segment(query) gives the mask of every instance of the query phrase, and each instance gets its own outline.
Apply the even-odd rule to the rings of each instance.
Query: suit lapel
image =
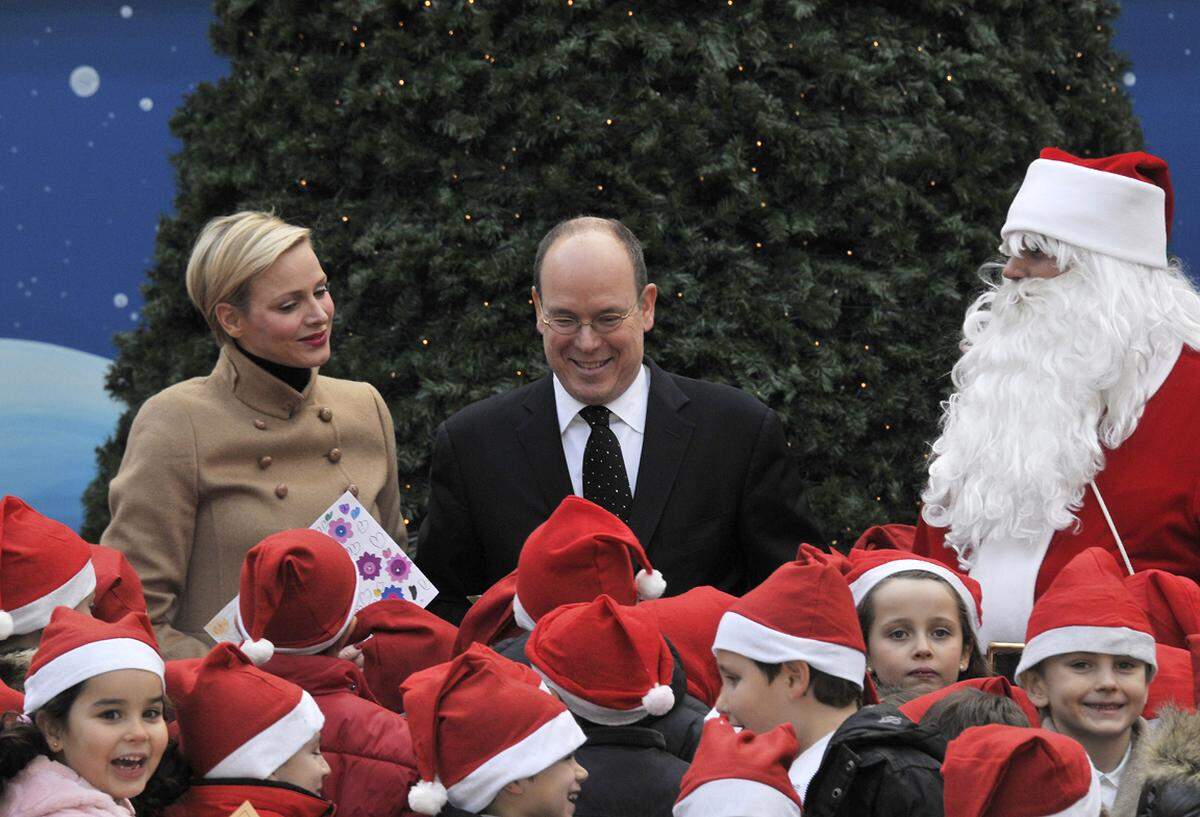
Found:
[[[630,525],[643,547],[649,550],[650,543],[661,517],[695,425],[679,415],[679,409],[688,402],[688,398],[678,387],[668,374],[647,358],[650,375],[650,387],[645,430]]]
[[[545,499],[549,514],[555,509],[564,497],[574,493],[563,451],[554,398],[553,384],[550,376],[546,376],[531,389],[523,405],[527,415],[517,428],[517,433],[540,490]]]

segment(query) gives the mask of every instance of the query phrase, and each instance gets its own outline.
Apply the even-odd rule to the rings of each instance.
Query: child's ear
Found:
[[[38,711],[35,716],[35,723],[52,751],[56,753],[61,750],[65,729],[64,725],[44,711]]]
[[[811,674],[809,665],[803,661],[789,661],[782,664],[783,671],[787,688],[788,697],[793,700],[797,700],[805,695],[811,684]]]
[[[514,796],[520,796],[524,794],[525,788],[523,784],[524,780],[517,780],[508,783],[503,787],[502,791]]]
[[[1025,671],[1017,680],[1019,685],[1024,689],[1033,705],[1039,709],[1046,708],[1049,703],[1048,688],[1041,673],[1036,667]]]

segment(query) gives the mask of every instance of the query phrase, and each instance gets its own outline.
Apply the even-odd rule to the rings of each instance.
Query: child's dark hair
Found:
[[[857,606],[858,617],[864,640],[869,641],[869,635],[874,622],[874,611],[872,601],[875,592],[882,586],[893,579],[915,579],[936,581],[942,584],[955,600],[964,646],[968,652],[968,666],[959,675],[958,680],[989,677],[995,673],[986,657],[984,647],[977,642],[971,623],[971,615],[963,600],[953,586],[942,577],[930,571],[919,569],[912,569],[898,572],[882,580],[871,589]]]
[[[817,669],[809,664],[812,691],[817,701],[824,705],[837,708],[842,708],[852,705],[862,706],[863,691],[858,685],[845,679],[834,676]],[[765,675],[768,683],[772,683],[783,670],[783,663],[766,663],[755,660],[753,662]]]
[[[1031,727],[1028,717],[1017,703],[1008,697],[989,693],[973,688],[964,688],[950,694],[931,705],[921,720],[922,725],[931,726],[941,733],[947,741],[952,740],[967,728],[992,724],[999,724],[1023,727]]]
[[[149,779],[143,792],[132,799],[135,812],[138,817],[163,817],[167,808],[177,800],[189,789],[193,775],[191,769],[179,748],[176,740],[169,740],[159,764]]]
[[[35,724],[20,719],[12,713],[6,713],[0,728],[0,793],[7,782],[25,768],[38,755],[53,757],[52,753],[41,732]],[[65,722],[70,709],[80,693],[85,681],[66,689],[45,703],[39,710],[58,722]]]

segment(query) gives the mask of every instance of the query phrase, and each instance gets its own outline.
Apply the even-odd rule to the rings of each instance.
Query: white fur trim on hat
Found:
[[[736,653],[752,660],[773,664],[800,660],[825,673],[850,681],[862,688],[866,669],[866,657],[864,653],[850,647],[817,640],[793,636],[768,627],[732,611],[728,611],[722,616],[712,650],[721,649]]]
[[[730,778],[711,781],[700,785],[684,798],[676,803],[672,811],[673,817],[800,817],[800,809],[795,802],[774,787],[757,781]]]
[[[524,608],[520,601],[519,596],[514,593],[512,603],[512,607],[515,621],[519,627],[530,632],[535,628],[536,623]]]
[[[92,677],[116,670],[135,669],[151,672],[163,680],[165,666],[162,658],[156,650],[144,642],[133,638],[112,638],[87,643],[63,653],[42,666],[25,680],[24,713],[31,715],[60,693]]]
[[[896,559],[879,565],[865,572],[849,585],[856,608],[868,594],[883,581],[898,573],[911,570],[919,570],[935,575],[949,583],[967,609],[971,627],[977,644],[982,644],[979,631],[979,625],[981,612],[977,607],[976,601],[959,576],[946,567],[925,561],[913,559]]]
[[[635,583],[639,600],[650,600],[660,598],[665,591],[667,584],[660,570],[655,569],[649,572],[642,568],[636,573]]]
[[[1085,797],[1063,810],[1047,816],[1048,817],[1099,817],[1103,805],[1098,775],[1093,768],[1088,791]]]
[[[448,800],[447,790],[437,778],[433,780],[420,780],[409,789],[407,800],[410,809],[418,813],[433,816],[438,814],[446,804]]]
[[[493,801],[502,788],[509,782],[534,775],[575,752],[586,741],[586,737],[570,712],[563,711],[522,740],[491,757],[461,780],[446,788],[450,802],[458,808],[471,812],[479,812]]]
[[[62,585],[43,596],[18,608],[8,611],[12,621],[12,634],[20,635],[31,633],[44,628],[48,625],[53,611],[57,607],[62,606],[75,608],[96,588],[96,576],[93,564],[90,559],[79,571]]]
[[[1001,234],[1003,239],[1015,232],[1039,233],[1105,255],[1158,268],[1167,266],[1167,239],[1165,217],[1165,191],[1157,185],[1122,175],[1057,160],[1039,158],[1030,164],[1020,189],[1010,206]]]
[[[320,731],[324,723],[324,716],[309,692],[302,691],[300,701],[292,710],[269,726],[256,734],[224,758],[203,776],[207,779],[246,778],[265,780],[297,752]]]
[[[7,612],[0,609],[0,641],[6,640],[13,634],[14,626],[12,616]]]
[[[1157,671],[1156,648],[1153,636],[1147,633],[1124,627],[1068,626],[1045,631],[1027,642],[1014,676],[1018,678],[1025,672],[1047,658],[1074,652],[1087,652],[1130,657],[1143,661],[1151,667],[1150,679]]]
[[[585,699],[563,688],[550,679],[537,665],[530,665],[540,675],[548,689],[561,700],[572,713],[588,721],[607,726],[625,726],[638,722],[651,714],[644,704],[628,710],[621,710],[601,706]]]

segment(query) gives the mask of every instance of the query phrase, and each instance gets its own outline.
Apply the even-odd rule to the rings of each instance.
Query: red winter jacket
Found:
[[[227,817],[244,803],[249,801],[260,817],[333,817],[335,806],[327,800],[283,782],[240,780],[202,781],[195,782],[182,797],[165,810],[165,817]]]
[[[326,719],[321,734],[321,750],[331,769],[322,786],[323,795],[338,806],[338,817],[418,817],[407,809],[407,793],[418,777],[408,722],[405,718],[379,705],[371,694],[361,670],[352,662],[331,656],[277,654],[261,668],[296,684],[311,694]]]

